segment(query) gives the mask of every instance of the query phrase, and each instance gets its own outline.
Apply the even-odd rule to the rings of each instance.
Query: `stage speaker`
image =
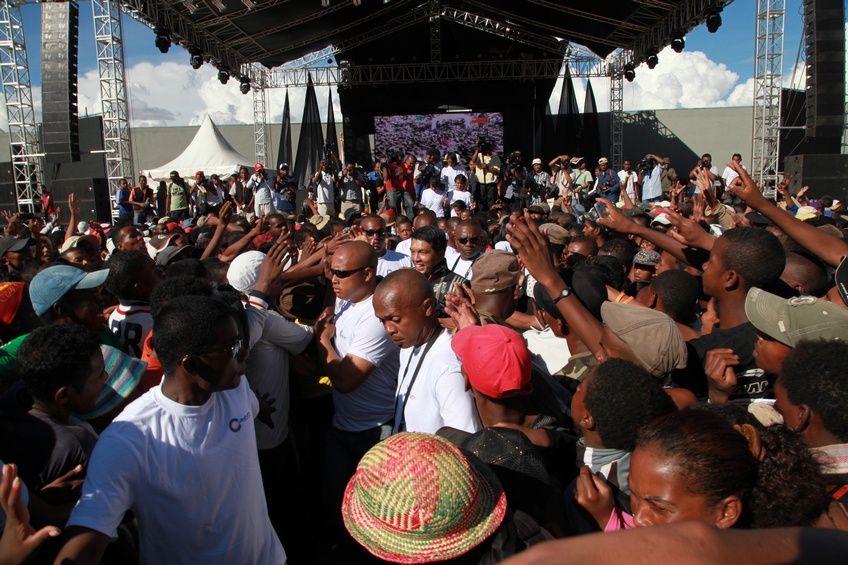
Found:
[[[805,186],[810,186],[809,194],[814,197],[829,195],[844,202],[848,197],[848,155],[836,154],[829,155],[807,154],[786,157],[784,161],[784,175],[793,177],[789,188],[793,194],[798,192]]]
[[[13,170],[10,162],[0,163],[0,210],[12,212],[17,212],[17,202],[13,176]]]
[[[63,208],[67,207],[66,203],[70,193],[74,193],[80,206],[81,219],[87,221],[97,221],[103,223],[111,222],[111,206],[108,183],[105,178],[75,178],[77,179],[55,180],[50,187],[53,192],[54,200]]]
[[[839,153],[845,118],[845,13],[844,0],[804,0],[804,29],[806,64],[806,137],[815,139],[812,150],[817,153]]]
[[[42,86],[42,138],[47,160],[61,162],[78,161],[80,157],[78,113],[78,46],[79,6],[76,1],[42,2],[41,82]]]

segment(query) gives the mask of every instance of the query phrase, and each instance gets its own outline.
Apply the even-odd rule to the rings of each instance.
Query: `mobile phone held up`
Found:
[[[597,222],[598,218],[606,217],[607,213],[607,207],[605,203],[597,202],[585,215],[587,219],[593,222]]]

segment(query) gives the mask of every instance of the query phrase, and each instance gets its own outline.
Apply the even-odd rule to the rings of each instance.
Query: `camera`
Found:
[[[650,157],[644,157],[637,165],[637,170],[644,173],[650,173],[656,165],[656,161]]]

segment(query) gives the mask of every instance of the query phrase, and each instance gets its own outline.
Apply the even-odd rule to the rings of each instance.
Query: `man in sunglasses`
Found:
[[[412,263],[409,257],[387,248],[387,240],[388,232],[384,219],[377,215],[370,215],[362,219],[360,223],[360,229],[366,242],[373,248],[378,258],[376,275],[380,277],[384,277],[394,271],[404,268],[412,268]]]
[[[286,553],[268,517],[258,459],[254,421],[259,412],[259,402],[243,376],[247,351],[234,310],[225,303],[212,297],[184,296],[169,301],[158,312],[154,322],[154,347],[165,373],[161,383],[126,407],[100,437],[91,458],[80,500],[74,509],[65,532],[69,539],[60,552],[56,562],[99,563],[110,538],[114,538],[126,512],[131,510],[138,521],[142,563],[197,562],[216,564],[236,563],[286,563]]]
[[[324,498],[326,518],[332,529],[330,534],[336,537],[343,534],[340,510],[344,489],[362,456],[375,444],[389,435],[393,425],[395,394],[399,364],[399,350],[387,335],[374,311],[373,296],[377,284],[376,275],[378,259],[374,248],[364,241],[353,241],[340,244],[330,259],[328,275],[336,298],[333,313],[325,312],[315,325],[318,358],[333,385],[334,416],[325,443]]]
[[[454,238],[459,254],[455,258],[450,265],[450,269],[459,276],[470,281],[472,277],[472,266],[477,259],[481,256],[487,245],[487,239],[478,221],[471,219],[460,222],[454,232]]]

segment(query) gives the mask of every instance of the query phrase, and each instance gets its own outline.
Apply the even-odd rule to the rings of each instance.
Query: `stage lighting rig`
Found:
[[[155,46],[158,48],[160,52],[164,54],[168,52],[171,44],[171,38],[169,32],[166,30],[158,27],[155,31]]]
[[[706,17],[705,21],[707,29],[711,33],[716,33],[722,23],[722,19],[720,14],[722,10],[720,7],[709,8],[706,12]]]
[[[228,81],[230,77],[228,71],[222,69],[218,71],[217,77],[221,84],[227,84]]]
[[[632,82],[635,78],[635,70],[632,64],[629,63],[624,66],[624,72],[623,76],[628,82]]]
[[[241,93],[245,95],[250,91],[250,79],[246,76],[242,76],[240,79],[240,84],[239,88]]]
[[[657,66],[658,62],[658,55],[656,51],[651,51],[648,55],[646,59],[646,63],[649,69],[653,69]]]
[[[673,51],[679,53],[683,51],[685,47],[685,38],[683,33],[679,32],[675,32],[672,36],[670,45]]]
[[[190,57],[190,64],[193,69],[198,70],[202,66],[204,62],[202,53],[200,50],[193,48],[189,49]]]

